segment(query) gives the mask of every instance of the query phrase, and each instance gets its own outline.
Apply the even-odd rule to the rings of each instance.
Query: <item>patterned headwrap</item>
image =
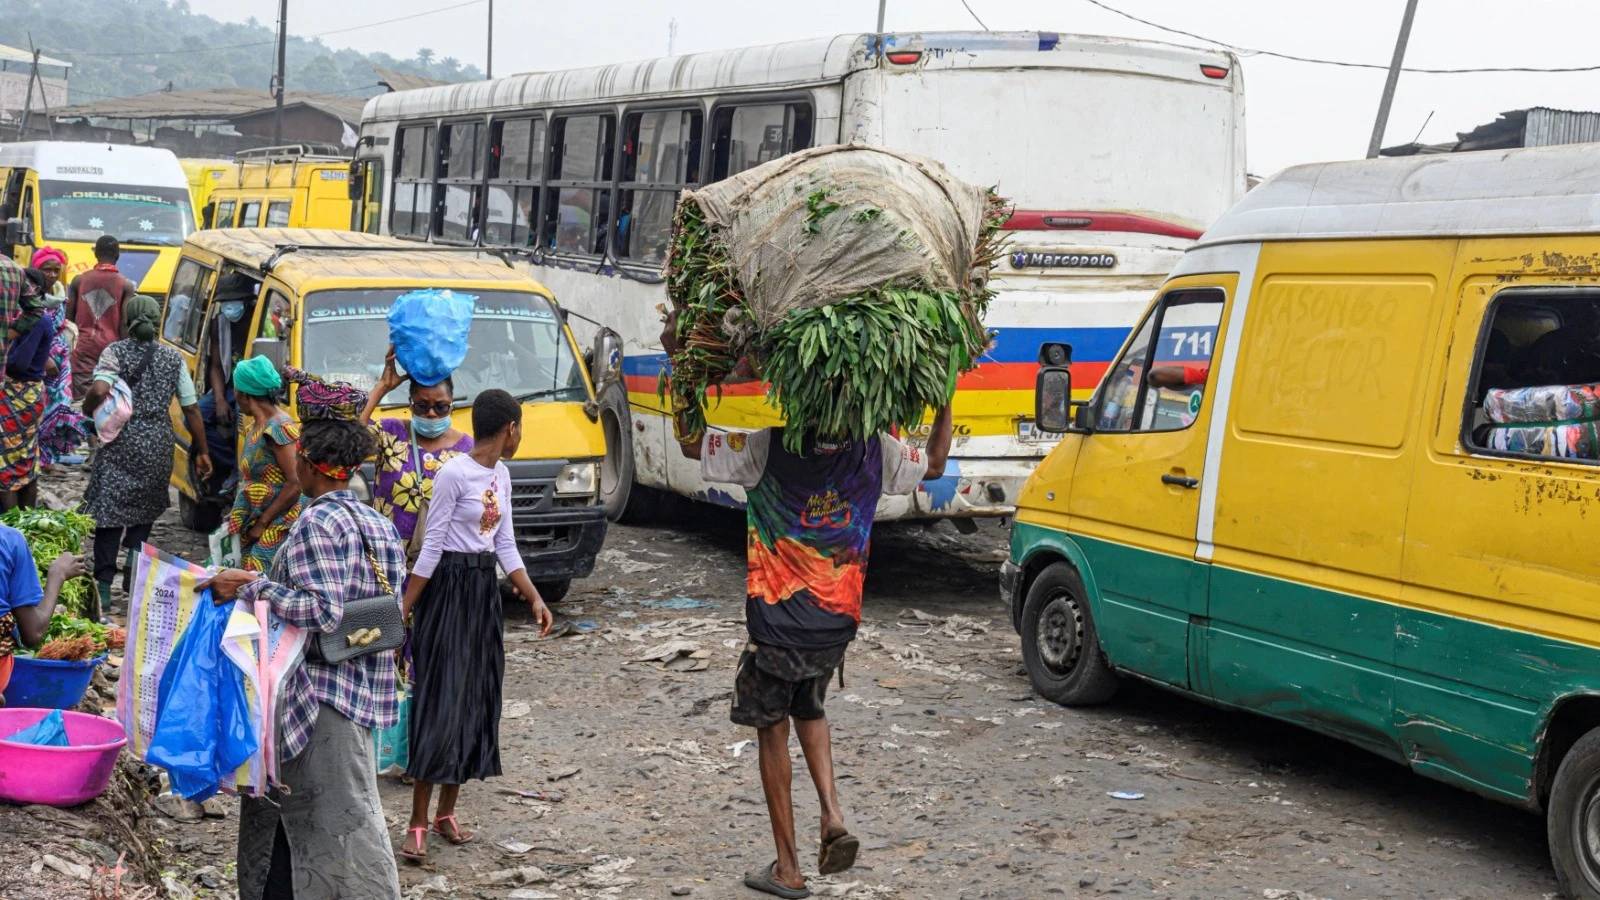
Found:
[[[346,382],[331,382],[294,367],[285,367],[283,378],[290,383],[298,385],[297,394],[301,421],[326,420],[356,421],[365,407],[368,397],[368,393]]]
[[[30,264],[31,268],[39,269],[51,261],[55,261],[65,268],[67,264],[67,258],[64,252],[54,247],[44,246],[35,251],[31,258]]]

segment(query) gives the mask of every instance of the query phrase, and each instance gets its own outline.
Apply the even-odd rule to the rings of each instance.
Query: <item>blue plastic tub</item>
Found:
[[[84,661],[41,660],[29,657],[16,656],[10,681],[4,692],[7,707],[13,708],[70,709],[82,701],[90,684],[94,668],[106,659],[103,655]]]

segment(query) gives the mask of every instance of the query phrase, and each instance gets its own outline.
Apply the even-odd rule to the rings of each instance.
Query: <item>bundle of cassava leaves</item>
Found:
[[[942,285],[931,285],[927,276],[906,277],[904,269],[881,284],[863,284],[859,276],[845,295],[756,304],[769,271],[734,258],[725,232],[694,195],[685,196],[677,209],[666,273],[668,291],[676,311],[679,348],[659,386],[689,427],[680,439],[697,439],[705,428],[705,407],[744,358],[768,386],[768,398],[789,422],[805,426],[785,430],[786,447],[797,451],[806,431],[831,439],[861,438],[919,424],[927,410],[945,405],[954,393],[957,377],[975,366],[988,341],[980,321],[988,303],[987,272],[1001,253],[997,236],[1007,214],[1004,202],[991,190],[977,199],[978,221],[948,231],[972,236],[954,257],[968,267]],[[903,250],[924,238],[903,226],[909,216],[928,212],[872,204],[897,199],[896,190],[877,191],[857,181],[841,188],[829,183],[827,170],[800,182],[806,190],[773,216],[789,215],[791,226],[741,223],[770,242],[798,236],[798,246],[785,248],[790,255],[832,254],[820,267],[869,271],[873,261],[850,258],[856,245]],[[771,177],[795,179],[795,172],[779,169]],[[810,242],[826,240],[834,244],[811,249]]]

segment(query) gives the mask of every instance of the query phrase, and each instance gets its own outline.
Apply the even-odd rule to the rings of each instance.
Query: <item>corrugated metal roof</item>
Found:
[[[1527,110],[1522,147],[1543,147],[1600,141],[1600,113],[1562,110],[1540,107]]]
[[[27,64],[32,64],[33,56],[31,51],[0,44],[0,59],[9,62],[19,62]],[[39,61],[41,66],[46,66],[64,68],[71,68],[73,64],[68,62],[41,55]]]
[[[56,118],[69,118],[222,120],[272,110],[276,102],[269,91],[234,87],[208,90],[156,92],[71,106],[53,113]],[[285,106],[311,106],[350,123],[358,122],[365,100],[358,98],[302,92],[285,92]]]
[[[447,81],[408,74],[379,67],[373,67],[379,78],[379,83],[396,92],[400,91],[417,90],[449,84]]]

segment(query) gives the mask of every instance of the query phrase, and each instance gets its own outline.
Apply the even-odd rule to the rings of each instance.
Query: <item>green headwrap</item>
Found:
[[[237,363],[233,372],[233,383],[235,390],[239,393],[253,397],[262,398],[276,396],[282,385],[282,379],[271,361],[265,357],[255,356]]]
[[[137,295],[126,303],[123,317],[125,326],[130,337],[141,342],[149,342],[155,340],[159,332],[161,310],[158,301],[145,295]]]

